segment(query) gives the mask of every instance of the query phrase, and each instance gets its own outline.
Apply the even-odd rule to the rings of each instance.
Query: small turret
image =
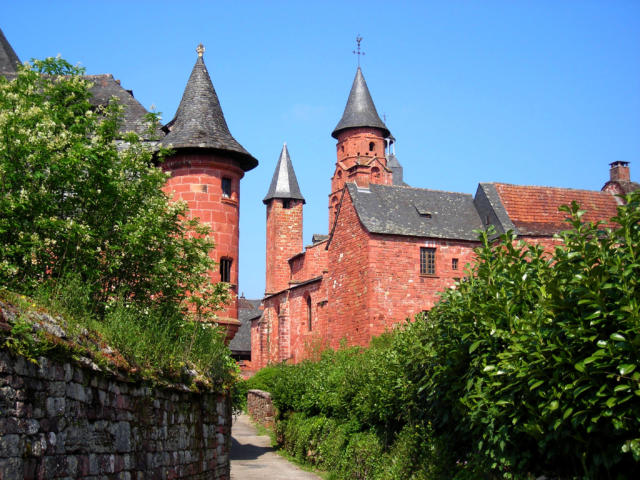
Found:
[[[305,201],[300,191],[288,150],[285,142],[276,166],[269,190],[263,201],[267,207],[266,246],[266,294],[274,293],[288,288],[291,277],[288,259],[303,250],[303,205]]]

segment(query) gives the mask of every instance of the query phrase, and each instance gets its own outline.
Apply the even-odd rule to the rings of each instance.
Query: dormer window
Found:
[[[225,177],[223,177],[221,181],[221,185],[222,195],[223,198],[231,198],[232,182],[231,178]]]
[[[415,205],[414,205],[418,214],[421,216],[419,217],[427,218],[431,218],[433,213],[426,208],[421,206]]]

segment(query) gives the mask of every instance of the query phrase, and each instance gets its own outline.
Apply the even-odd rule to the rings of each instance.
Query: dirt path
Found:
[[[320,477],[301,469],[278,455],[270,445],[270,437],[263,435],[258,435],[256,428],[251,424],[248,415],[239,415],[234,421],[232,428],[232,443],[230,459],[231,467],[231,480],[318,480]]]

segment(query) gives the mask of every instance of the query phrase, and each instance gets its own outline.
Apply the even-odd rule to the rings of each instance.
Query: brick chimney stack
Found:
[[[610,163],[610,181],[626,182],[630,182],[630,173],[629,162],[621,161],[617,161]]]

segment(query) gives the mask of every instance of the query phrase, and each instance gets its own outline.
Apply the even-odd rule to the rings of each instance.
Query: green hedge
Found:
[[[619,210],[614,230],[580,222],[582,214],[577,205],[565,208],[572,218],[569,230],[561,235],[563,243],[551,257],[540,248],[518,242],[510,232],[494,242],[483,232],[476,263],[465,280],[443,294],[440,302],[425,317],[374,340],[368,349],[350,348],[324,352],[318,362],[272,366],[261,371],[250,381],[271,393],[279,413],[278,433],[282,444],[295,457],[333,472],[335,478],[433,479],[440,478],[528,478],[541,475],[563,478],[631,478],[640,467],[640,259],[640,192],[635,192]]]

